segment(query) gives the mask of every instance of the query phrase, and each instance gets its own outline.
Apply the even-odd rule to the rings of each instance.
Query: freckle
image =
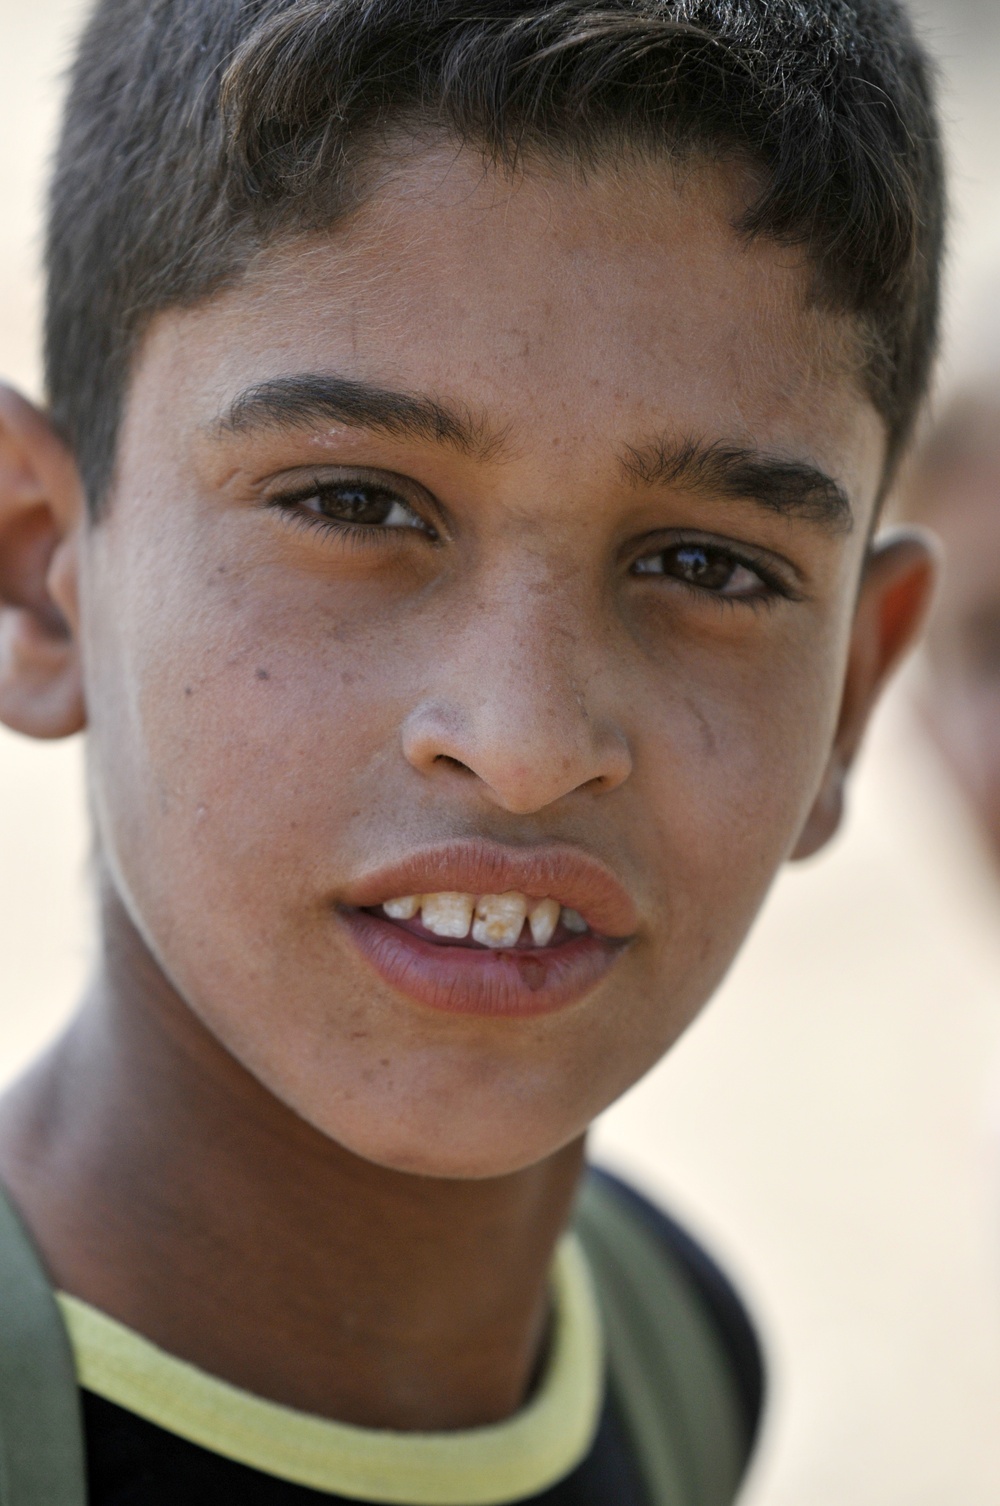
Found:
[[[258,667],[255,673],[258,680],[264,681],[269,679],[270,677],[269,671],[263,667]]]
[[[343,685],[348,686],[352,685],[355,681],[356,677],[352,671],[344,670],[341,675],[341,680]]]
[[[390,1065],[390,1059],[386,1058],[382,1058],[380,1061],[380,1066],[387,1069]]]
[[[191,686],[187,685],[184,689],[185,696],[189,697],[193,694],[193,690]]]
[[[221,564],[216,567],[216,573],[221,575],[227,573],[227,567],[225,564]]]

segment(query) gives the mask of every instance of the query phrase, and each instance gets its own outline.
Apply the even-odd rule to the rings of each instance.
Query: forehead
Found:
[[[152,353],[174,395],[197,393],[199,406],[219,404],[254,381],[305,370],[328,371],[461,404],[514,445],[598,440],[635,426],[768,446],[776,452],[801,453],[804,443],[856,493],[863,478],[843,472],[881,458],[882,426],[862,393],[858,342],[850,324],[818,310],[809,300],[810,275],[801,252],[761,239],[750,242],[733,228],[752,185],[736,166],[689,163],[624,163],[583,173],[568,167],[532,167],[515,175],[486,167],[477,152],[437,145],[392,166],[357,211],[328,234],[286,242],[260,253],[238,286],[194,310],[162,316],[147,342],[140,372]]]

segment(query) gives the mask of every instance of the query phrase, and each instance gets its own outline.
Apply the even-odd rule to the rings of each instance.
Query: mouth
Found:
[[[465,843],[417,854],[356,884],[337,911],[356,947],[387,983],[412,1001],[446,1012],[479,1015],[537,1015],[569,1006],[589,992],[617,961],[635,929],[636,917],[630,897],[614,877],[598,862],[569,848],[511,849],[491,844]]]

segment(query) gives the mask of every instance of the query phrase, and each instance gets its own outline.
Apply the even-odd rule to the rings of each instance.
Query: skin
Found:
[[[427,148],[335,233],[266,252],[232,291],[154,321],[135,364],[107,515],[88,526],[73,461],[43,416],[9,393],[4,399],[0,541],[4,611],[0,715],[34,736],[65,736],[87,722],[89,789],[100,856],[103,953],[71,1031],[7,1100],[0,1122],[0,1164],[58,1281],[192,1362],[267,1396],[351,1422],[451,1428],[505,1417],[523,1400],[543,1342],[550,1252],[570,1209],[587,1124],[673,1044],[724,974],[781,862],[818,848],[838,823],[843,779],[880,686],[920,623],[932,571],[927,545],[915,533],[867,547],[884,454],[883,428],[859,387],[850,328],[807,307],[808,273],[795,253],[733,233],[747,185],[734,170],[638,168],[588,176],[533,168],[515,181],[485,170],[472,153]],[[387,987],[348,940],[334,908],[360,874],[425,844],[472,836],[512,845],[558,841],[605,863],[632,898],[636,926],[610,971],[572,1006],[527,1019],[438,1013]],[[296,426],[219,424],[247,388],[302,373],[326,373],[444,404],[474,430],[465,444],[314,416]],[[655,459],[687,439],[746,447],[823,470],[850,499],[853,525],[674,479]],[[347,539],[323,525],[308,494],[361,469],[396,491],[420,524]],[[682,576],[680,546],[711,548],[712,590]]]
[[[905,502],[909,513],[931,524],[944,545],[945,566],[928,635],[926,669],[921,696],[923,713],[934,736],[967,799],[999,865],[1000,861],[1000,507],[1000,384],[994,376],[956,398],[924,445],[909,477]]]

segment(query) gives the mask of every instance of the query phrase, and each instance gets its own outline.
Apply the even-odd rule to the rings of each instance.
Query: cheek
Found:
[[[629,824],[634,857],[656,884],[656,909],[662,920],[652,939],[646,972],[656,985],[635,1004],[644,1020],[642,1041],[647,1067],[673,1042],[721,981],[764,899],[776,871],[794,847],[816,795],[833,740],[846,645],[829,647],[829,626],[817,622],[794,634],[786,649],[740,657],[711,654],[711,664],[690,653],[648,684],[640,699],[645,707]]]
[[[383,675],[381,696],[372,696],[370,682],[380,656],[365,634],[331,618],[327,602],[304,599],[311,587],[306,581],[293,602],[267,582],[206,562],[204,555],[172,570],[170,581],[139,569],[116,599],[109,568],[95,577],[93,595],[103,606],[91,616],[87,657],[91,716],[91,783],[102,848],[144,934],[159,955],[177,932],[196,938],[204,927],[228,928],[218,952],[233,948],[261,969],[306,902],[314,912],[366,810],[359,778],[372,785],[392,737],[393,697]]]
[[[651,806],[673,830],[672,847],[684,853],[703,882],[760,884],[789,853],[810,809],[829,754],[837,718],[846,651],[846,633],[839,644],[828,623],[803,612],[795,628],[761,649],[759,643],[743,652],[692,651],[649,699],[652,709],[646,741],[651,762]]]

